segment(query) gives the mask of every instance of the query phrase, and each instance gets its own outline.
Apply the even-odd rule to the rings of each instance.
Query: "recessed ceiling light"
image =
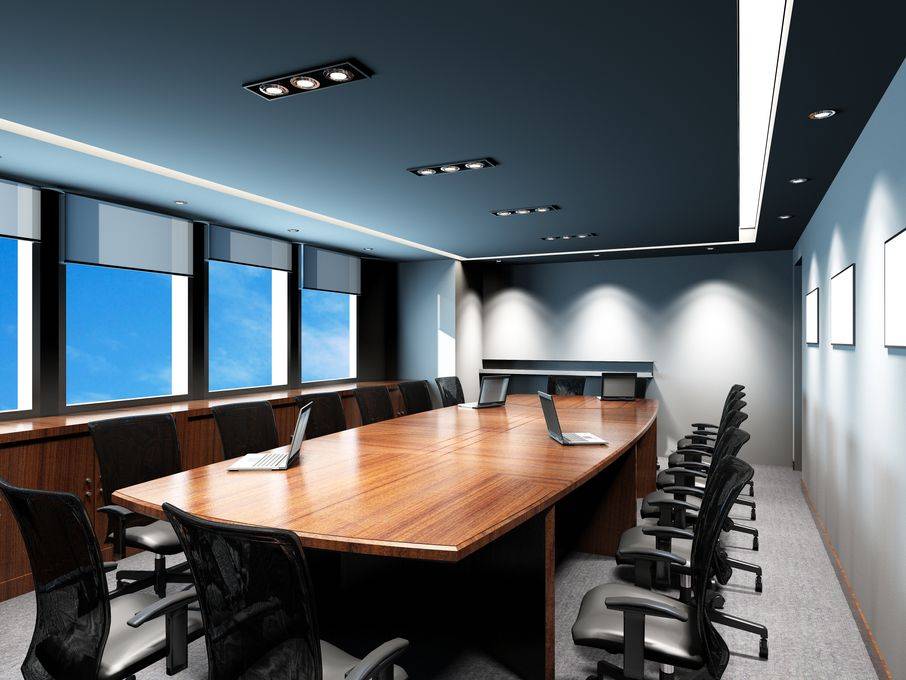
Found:
[[[543,213],[561,209],[559,205],[545,205],[544,206],[532,207],[521,207],[517,209],[513,209],[509,208],[490,211],[494,214],[500,216],[507,216],[512,214],[525,215],[535,213]]]
[[[291,84],[295,87],[301,90],[310,90],[317,89],[321,83],[315,78],[311,76],[306,76],[296,76],[290,79]]]
[[[353,79],[354,77],[353,73],[347,69],[343,68],[332,68],[325,70],[324,75],[330,80],[338,83],[343,82],[347,82]]]
[[[594,256],[594,257],[598,258],[596,257],[600,257],[600,254],[599,253],[595,253]]]
[[[535,212],[542,213],[547,212],[551,209],[545,206],[535,208]]]
[[[524,208],[520,208],[515,211],[517,215],[518,214],[523,215],[528,214],[532,211]]]
[[[835,115],[837,111],[833,109],[821,109],[812,112],[808,114],[808,118],[812,120],[822,120],[827,119]]]
[[[809,179],[804,177],[796,177],[798,178],[793,178],[789,179],[789,183],[794,184],[801,184],[805,183],[809,181]]]
[[[546,236],[548,237],[543,237],[543,240],[549,241],[553,241],[557,239],[559,237],[553,236]]]
[[[570,235],[565,235],[561,237],[564,240],[568,240],[572,238],[574,238]]]
[[[259,86],[259,90],[264,94],[273,97],[278,97],[286,94],[290,91],[286,86],[276,83],[271,83]]]
[[[495,214],[499,216],[508,216],[514,214],[510,211],[506,210],[500,210],[502,211],[497,211],[493,214]]]
[[[439,163],[427,166],[419,166],[407,169],[407,171],[420,176],[427,176],[439,174],[453,174],[457,172],[479,170],[496,166],[496,161],[490,158],[483,158],[481,159],[472,159],[460,161]]]
[[[300,232],[300,229],[298,228],[288,228],[287,231],[291,233],[296,233]]]
[[[587,238],[588,236],[588,234],[587,234],[581,233],[583,234],[579,234],[575,237],[582,239]]]
[[[375,249],[372,247],[364,247],[363,250],[369,252],[371,252]]]
[[[183,206],[188,204],[188,201],[184,200],[175,200],[174,202],[176,205]]]
[[[783,220],[787,220],[792,218],[794,216],[791,214],[783,214],[778,216],[778,219]]]
[[[707,247],[707,251],[713,251],[716,249],[713,247]]]
[[[497,263],[501,263],[502,261],[501,259],[497,259],[496,262]]]

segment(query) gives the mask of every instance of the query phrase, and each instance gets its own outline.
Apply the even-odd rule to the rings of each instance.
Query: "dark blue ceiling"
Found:
[[[17,3],[5,11],[0,33],[0,117],[469,257],[573,249],[576,242],[542,242],[542,235],[597,232],[583,247],[609,248],[737,239],[737,133],[736,10],[733,1],[691,3],[583,2],[320,3],[290,2]],[[2,132],[0,138],[0,174],[23,177],[173,209],[174,199],[189,199],[188,214],[286,236],[287,226],[302,226],[301,239],[355,250],[367,246],[388,257],[425,257],[429,254]],[[268,103],[242,89],[243,83],[355,56],[376,72],[373,79]],[[404,170],[411,166],[487,155],[500,161],[496,169],[419,179]],[[490,215],[491,209],[546,204],[562,205],[557,213],[501,218]]]

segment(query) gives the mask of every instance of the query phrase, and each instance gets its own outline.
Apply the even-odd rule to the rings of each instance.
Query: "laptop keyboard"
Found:
[[[267,468],[271,468],[280,464],[285,457],[285,454],[279,453],[273,453],[263,456],[255,462],[254,467],[258,468],[262,467]]]

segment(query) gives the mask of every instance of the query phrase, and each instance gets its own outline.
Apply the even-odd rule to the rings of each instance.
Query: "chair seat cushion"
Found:
[[[655,525],[655,523],[648,523],[643,519],[644,524],[628,529],[622,534],[616,556],[617,564],[627,564],[635,561],[625,557],[626,553],[633,553],[643,550],[656,550],[656,536],[643,534],[643,529]],[[685,567],[691,567],[691,540],[672,538],[670,552],[686,559]]]
[[[133,526],[125,529],[125,543],[129,546],[148,550],[157,554],[170,555],[181,553],[182,549],[178,539],[170,523],[160,520],[144,526]]]
[[[322,680],[344,680],[346,675],[360,660],[329,643],[320,640],[322,661]],[[404,670],[398,666],[394,665],[393,670],[393,680],[407,680],[408,676]]]
[[[660,490],[648,494],[643,500],[640,512],[641,517],[646,518],[659,518],[660,512],[658,506],[652,504],[651,501],[662,500],[670,500],[675,497],[671,494]],[[698,510],[686,510],[687,522],[693,523],[697,520],[698,514]],[[692,497],[687,497],[686,501],[692,505],[700,508],[700,502],[698,498]]]
[[[572,628],[573,639],[576,644],[603,649],[611,653],[623,654],[623,641],[624,628],[622,612],[607,609],[605,605],[606,597],[630,597],[643,598],[676,607],[687,613],[689,619],[685,622],[652,616],[646,617],[645,634],[645,658],[651,661],[694,669],[701,668],[704,664],[697,632],[694,608],[667,596],[628,584],[610,583],[595,587],[584,596],[577,619]]]
[[[111,619],[109,633],[100,664],[98,679],[103,680],[119,677],[128,670],[136,671],[143,667],[148,660],[161,658],[166,652],[165,616],[154,619],[137,628],[128,627],[127,621],[143,608],[156,602],[159,598],[152,592],[144,591],[113,598],[110,602]],[[190,610],[188,614],[188,626],[189,640],[197,639],[203,632],[202,618],[199,612]]]

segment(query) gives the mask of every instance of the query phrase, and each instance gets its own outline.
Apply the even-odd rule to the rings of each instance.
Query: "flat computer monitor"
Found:
[[[600,400],[634,400],[636,397],[636,385],[637,373],[603,373]]]

